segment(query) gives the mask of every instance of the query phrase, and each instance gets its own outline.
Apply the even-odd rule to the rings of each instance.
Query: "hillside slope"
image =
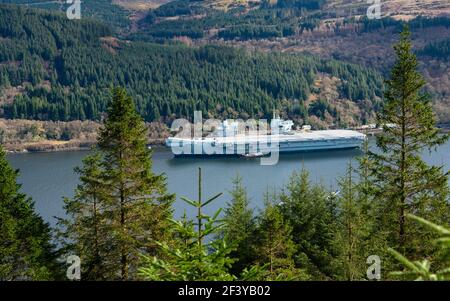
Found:
[[[113,3],[123,7],[127,9],[134,10],[143,10],[154,9],[171,1],[173,0],[112,0]]]
[[[190,45],[202,45],[210,43],[247,48],[252,50],[275,51],[294,53],[309,53],[326,58],[332,58],[376,69],[386,75],[393,63],[392,46],[398,39],[398,33],[404,24],[408,23],[412,29],[414,48],[418,52],[422,70],[428,82],[427,89],[433,96],[435,108],[441,122],[450,123],[450,49],[448,42],[450,34],[450,1],[432,0],[417,1],[407,0],[382,1],[382,20],[368,20],[365,16],[368,5],[365,1],[339,0],[321,1],[291,0],[261,1],[254,3],[250,10],[248,6],[238,7],[225,12],[207,9],[204,1],[193,2],[182,0],[175,0],[152,11],[141,21],[140,29],[130,37],[135,39],[159,42],[170,40],[181,40]]]
[[[382,16],[385,17],[390,16],[399,19],[409,19],[420,15],[423,16],[440,16],[445,14],[450,15],[450,1],[446,0],[419,0],[421,1],[413,0],[387,0],[381,1],[382,5]],[[345,12],[354,11],[354,9],[363,8],[359,11],[363,11],[370,5],[365,3],[367,1],[347,0],[329,0],[326,7],[327,10],[333,10]]]
[[[365,122],[371,119],[382,95],[383,82],[379,73],[369,69],[332,60],[324,60],[308,55],[299,55],[252,52],[221,46],[187,47],[183,45],[159,45],[148,43],[124,41],[110,36],[112,32],[106,25],[87,20],[73,22],[62,16],[27,9],[0,5],[0,100],[5,117],[54,120],[100,119],[109,98],[109,88],[113,85],[126,86],[134,98],[138,109],[146,120],[168,120],[175,117],[191,117],[193,109],[203,110],[205,116],[228,117],[270,117],[274,108],[280,110],[282,114],[300,120],[313,116],[316,126],[341,125],[353,125]]]
[[[342,0],[260,0],[240,1],[216,0],[200,1],[178,0],[171,1],[161,0],[94,0],[87,2],[86,11],[98,12],[89,15],[116,28],[107,35],[115,37],[104,38],[80,64],[87,64],[102,51],[107,50],[106,59],[112,54],[124,55],[120,60],[113,56],[115,62],[133,58],[130,54],[141,41],[169,44],[185,44],[195,48],[210,44],[246,48],[251,51],[276,52],[287,52],[305,58],[305,53],[327,59],[333,59],[375,69],[386,76],[392,62],[392,46],[398,38],[397,34],[403,25],[399,20],[408,20],[413,32],[414,46],[420,56],[421,68],[428,82],[427,89],[433,96],[435,108],[441,122],[450,122],[450,46],[450,18],[446,17],[450,1],[432,0],[417,1],[401,0],[383,1],[383,15],[391,17],[373,21],[368,20],[363,17],[367,8],[365,1]],[[353,123],[368,119],[367,110],[378,101],[373,95],[380,95],[380,85],[371,97],[354,91],[366,91],[371,84],[347,81],[348,77],[333,79],[333,75],[316,68],[312,79],[294,82],[300,85],[301,93],[286,94],[285,90],[291,90],[285,78],[269,85],[278,87],[283,93],[268,93],[266,85],[254,84],[244,99],[253,105],[246,105],[245,114],[266,114],[267,108],[256,108],[254,98],[264,98],[270,108],[284,100],[292,107],[297,98],[304,100],[303,107],[294,111],[309,111],[309,101],[323,98],[323,90],[337,91],[338,95],[325,99],[330,111],[343,113],[328,114],[329,125],[336,122]],[[249,90],[233,84],[230,92],[224,92],[224,87],[213,87],[220,92],[214,92],[209,85],[198,85],[197,89],[209,91],[200,94],[178,80],[169,91],[186,90],[181,97],[179,92],[169,98],[158,92],[154,93],[158,114],[148,113],[148,100],[142,101],[141,111],[149,119],[156,115],[187,111],[177,103],[197,100],[210,106],[207,99],[212,97],[215,104],[222,98],[222,109],[208,109],[212,115],[223,114],[241,109],[242,93],[237,94],[236,89]],[[80,82],[79,76],[89,76],[77,71],[75,78],[66,76],[67,70],[62,71],[60,66],[44,59],[45,70],[41,86],[74,89],[73,85]],[[13,99],[31,95],[25,88],[25,84],[20,83],[3,91],[2,102],[11,103]],[[103,93],[95,102],[103,105],[88,110],[88,118],[99,118],[98,113],[103,111],[104,83],[101,77],[93,89]],[[122,79],[132,77],[119,70],[116,78],[105,76],[112,82],[126,83],[134,90],[136,83]],[[50,118],[23,111],[25,106],[16,100],[17,113],[22,117],[33,118]],[[159,84],[139,83],[139,98]],[[72,62],[73,58],[67,58],[69,51],[57,48],[61,52],[58,62]],[[155,45],[144,43],[139,52],[156,53]],[[28,3],[40,0],[0,0],[0,2]],[[347,100],[358,105],[358,109],[343,109],[348,107]],[[51,71],[57,75],[57,82],[53,85]],[[91,64],[104,65],[103,58]],[[61,106],[44,102],[43,107]],[[413,18],[419,14],[435,18]],[[142,71],[137,68],[133,72],[142,77]],[[318,82],[325,83],[326,87],[316,88]],[[82,48],[81,53],[91,49],[92,45]],[[361,109],[361,100],[370,102]],[[188,49],[172,45],[169,49]],[[229,71],[231,78],[238,79],[237,75]],[[165,108],[165,103],[170,103],[171,108]],[[16,116],[11,107],[10,116]],[[10,68],[12,63],[2,63]],[[225,50],[224,57],[232,50]],[[70,108],[70,112],[82,110]],[[76,114],[66,118],[78,118]],[[260,92],[254,94],[253,87]],[[232,97],[241,99],[232,101]],[[215,48],[205,47],[210,51]],[[210,76],[215,76],[212,70]]]

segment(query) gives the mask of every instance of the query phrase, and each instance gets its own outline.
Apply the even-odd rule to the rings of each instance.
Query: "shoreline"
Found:
[[[53,141],[57,144],[39,143],[35,143],[31,145],[24,144],[22,145],[14,145],[14,147],[6,145],[3,146],[7,154],[16,154],[39,153],[44,153],[65,152],[88,151],[92,149],[92,147],[96,145],[96,142],[88,142],[78,143],[79,145],[73,141]],[[149,147],[156,148],[164,148],[164,143],[160,141],[153,141],[148,144]],[[65,146],[65,144],[69,144],[69,146]]]
[[[8,119],[0,118],[0,143],[8,153],[50,152],[69,151],[77,151],[88,150],[97,143],[97,133],[101,127],[101,123],[93,121],[69,121],[65,122],[61,121],[41,121],[18,119]],[[163,145],[166,137],[171,135],[166,125],[160,122],[145,123],[148,130],[148,144],[152,146]]]
[[[67,141],[55,140],[46,140],[39,142],[29,142],[9,144],[7,143],[2,144],[7,154],[41,153],[63,152],[86,151],[90,150],[95,144],[96,146],[96,141],[87,141],[71,140]],[[163,137],[158,139],[149,139],[148,146],[154,148],[164,148],[165,145]],[[370,136],[375,136],[381,131],[377,129],[375,130],[356,130],[362,133],[366,134]],[[438,126],[442,134],[450,133],[450,126],[446,125],[444,126]]]

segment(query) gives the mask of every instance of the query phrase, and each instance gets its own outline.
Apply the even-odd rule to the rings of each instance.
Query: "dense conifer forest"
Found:
[[[448,59],[450,56],[450,39],[446,39],[435,43],[431,43],[425,46],[419,53],[422,55],[427,55],[433,57],[435,57],[439,59],[444,60]]]
[[[263,1],[259,6],[251,8],[238,6],[226,11],[216,10],[205,7],[202,1],[196,1],[176,0],[150,11],[145,18],[140,21],[140,31],[131,35],[135,39],[158,41],[179,36],[185,36],[195,39],[205,38],[209,39],[242,40],[256,40],[289,37],[319,28],[323,20],[341,17],[337,11],[321,9],[327,1]],[[450,18],[444,16],[432,18],[424,16],[419,16],[407,22],[389,17],[378,19],[369,19],[365,16],[361,18],[356,18],[346,13],[335,26],[330,22],[325,27],[332,28],[336,27],[336,34],[340,33],[340,28],[349,24],[356,25],[359,32],[371,32],[393,27],[400,31],[404,24],[408,23],[411,29],[435,27],[440,26],[450,27]],[[365,8],[363,7],[357,13],[365,12]]]
[[[238,117],[258,116],[270,116],[274,108],[280,108],[283,102],[285,114],[303,117],[307,117],[309,108],[304,103],[311,93],[316,76],[321,72],[342,80],[339,90],[339,98],[352,100],[357,103],[366,99],[374,101],[373,106],[365,110],[376,110],[376,99],[381,99],[383,83],[380,74],[370,69],[337,61],[320,59],[309,55],[249,52],[244,50],[217,46],[189,47],[180,44],[160,45],[136,41],[132,42],[115,38],[112,30],[107,26],[92,20],[71,21],[57,14],[8,6],[0,6],[0,33],[2,42],[0,46],[0,87],[4,88],[21,86],[24,93],[19,93],[11,103],[4,104],[4,115],[9,118],[21,118],[47,120],[99,119],[106,108],[107,97],[110,85],[118,85],[126,87],[135,100],[138,111],[149,121],[173,115],[189,117],[191,110],[198,109],[213,116]]]
[[[129,29],[131,23],[129,18],[130,12],[117,5],[113,5],[112,0],[96,0],[94,1],[83,1],[82,8],[82,18],[88,17],[96,19],[106,23],[113,27],[115,31],[122,32]],[[63,1],[53,1],[31,0],[0,0],[0,4],[14,4],[23,5],[31,8],[63,12],[64,14],[70,5],[72,5]]]
[[[149,40],[157,40],[161,38],[170,38],[181,35],[196,39],[210,36],[209,30],[219,29],[216,38],[245,40],[252,39],[262,39],[291,36],[299,32],[313,29],[318,25],[320,18],[325,15],[318,10],[325,1],[279,1],[275,2],[263,1],[259,7],[251,9],[239,6],[226,11],[216,10],[205,7],[201,1],[197,2],[193,1],[177,0],[150,11],[140,23],[141,29],[138,33],[131,35],[135,38]],[[175,20],[166,19],[175,16],[180,17]],[[207,15],[202,18],[194,18],[202,14]]]

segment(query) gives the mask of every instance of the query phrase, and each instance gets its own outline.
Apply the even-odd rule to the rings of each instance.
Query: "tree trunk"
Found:
[[[121,246],[121,280],[126,281],[124,280],[128,280],[128,262],[125,243],[124,243],[122,239]],[[125,221],[124,196],[123,189],[121,189],[120,194],[120,216],[121,214],[120,222],[122,233],[125,234]]]
[[[404,252],[404,247],[405,237],[404,239],[405,231],[404,227],[405,219],[405,212],[404,212],[406,201],[405,184],[406,162],[406,96],[403,90],[402,108],[401,125],[402,129],[401,138],[401,151],[400,174],[400,189],[401,197],[400,195],[399,222],[399,241],[400,249]]]

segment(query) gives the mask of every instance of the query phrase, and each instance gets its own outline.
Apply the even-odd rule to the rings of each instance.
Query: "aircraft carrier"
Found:
[[[166,141],[166,145],[171,148],[174,154],[182,156],[196,155],[200,156],[215,155],[238,155],[248,157],[254,157],[263,156],[275,152],[283,153],[290,152],[297,152],[342,149],[360,148],[366,138],[366,135],[356,131],[350,130],[313,130],[308,126],[303,126],[301,130],[292,130],[293,122],[289,120],[283,120],[276,118],[271,121],[271,133],[267,134],[255,133],[237,133],[238,124],[223,122],[222,126],[218,128],[214,134],[206,137],[189,138],[169,137]]]

